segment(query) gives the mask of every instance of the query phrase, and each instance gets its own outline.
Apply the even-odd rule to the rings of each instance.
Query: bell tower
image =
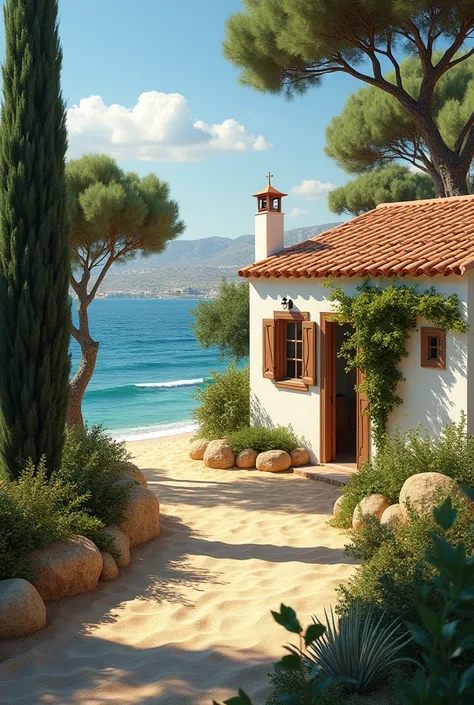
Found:
[[[287,194],[280,192],[271,185],[271,178],[274,176],[269,173],[267,175],[268,183],[266,187],[259,192],[253,195],[257,200],[257,211],[255,215],[255,260],[259,261],[268,257],[280,251],[284,248],[284,215],[281,210],[282,206],[282,200]]]

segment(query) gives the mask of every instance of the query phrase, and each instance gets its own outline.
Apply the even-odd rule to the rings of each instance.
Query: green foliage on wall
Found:
[[[337,303],[333,319],[340,323],[352,322],[353,330],[343,344],[339,354],[347,359],[347,370],[358,368],[365,374],[365,380],[358,388],[366,394],[370,409],[372,435],[377,446],[382,446],[385,439],[388,418],[393,409],[403,401],[397,392],[397,386],[405,379],[397,366],[408,354],[406,346],[410,333],[417,329],[417,318],[421,317],[436,326],[458,332],[465,332],[468,326],[460,314],[458,297],[454,294],[449,296],[437,293],[434,287],[419,293],[416,286],[398,285],[393,283],[387,287],[365,282],[357,288],[357,294],[353,296],[346,295],[340,287],[334,287],[329,296],[330,301]]]

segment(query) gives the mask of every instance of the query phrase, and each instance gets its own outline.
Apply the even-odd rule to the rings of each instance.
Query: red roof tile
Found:
[[[309,278],[328,277],[426,276],[463,274],[474,266],[474,195],[466,196],[378,205],[378,207],[311,239],[285,249],[269,258],[245,267],[239,271],[239,276],[272,278],[285,277]]]

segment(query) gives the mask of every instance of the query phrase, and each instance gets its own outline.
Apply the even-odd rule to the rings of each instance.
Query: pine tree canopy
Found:
[[[5,468],[12,476],[17,476],[30,458],[37,465],[44,454],[48,472],[53,473],[60,465],[64,439],[66,411],[68,402],[70,319],[68,292],[70,273],[69,243],[66,208],[65,157],[67,142],[64,104],[61,96],[60,77],[62,58],[57,25],[58,0],[5,0],[4,14],[6,56],[3,68],[3,97],[0,126],[0,401],[1,421],[0,455]]]
[[[412,117],[393,96],[371,85],[360,89],[349,97],[341,114],[333,118],[326,131],[326,154],[337,161],[338,166],[350,173],[359,173],[378,165],[401,159],[414,165],[426,173],[432,174],[434,167],[416,122]],[[443,75],[436,85],[434,93],[433,115],[444,142],[453,150],[463,126],[474,111],[474,59],[470,58]],[[401,63],[400,68],[404,84],[412,97],[418,95],[423,77],[423,71],[419,58],[409,57]],[[387,80],[396,81],[394,72],[386,76]]]
[[[123,171],[110,156],[98,154],[90,154],[69,162],[66,169],[71,225],[71,244],[73,267],[88,270],[98,267],[103,272],[115,262],[132,258],[139,254],[145,255],[162,252],[168,240],[175,238],[184,231],[184,223],[179,218],[178,204],[169,198],[169,185],[152,173],[141,178],[135,173]]]
[[[380,203],[407,201],[434,198],[435,194],[432,180],[423,174],[411,173],[408,168],[400,165],[392,164],[386,167],[373,170],[358,176],[343,186],[335,189],[329,193],[328,204],[331,211],[338,214],[346,213],[355,216],[375,208]]]
[[[446,130],[446,143],[437,127],[435,114],[439,110],[435,105],[443,90],[435,96],[437,86],[444,76],[474,55],[474,3],[470,0],[301,0],[243,0],[246,11],[232,15],[227,22],[227,35],[223,47],[225,57],[241,70],[240,82],[255,89],[293,96],[319,84],[324,76],[334,73],[345,73],[392,96],[414,121],[429,153],[446,195],[459,195],[467,192],[467,174],[474,155],[474,112],[466,115],[465,106],[455,105],[445,111],[454,118],[452,127]],[[416,57],[423,70],[415,91],[411,78],[402,74],[401,61],[408,56]],[[403,123],[405,118],[395,115]]]

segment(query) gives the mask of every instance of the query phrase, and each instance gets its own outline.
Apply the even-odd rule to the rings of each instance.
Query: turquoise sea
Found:
[[[91,334],[100,344],[97,365],[83,401],[84,419],[90,424],[101,424],[116,438],[135,440],[164,436],[194,430],[191,413],[194,403],[191,392],[208,377],[210,370],[222,370],[226,363],[218,362],[216,350],[203,351],[198,345],[190,327],[192,319],[191,311],[197,303],[192,300],[164,299],[110,299],[96,299],[89,308]],[[72,340],[72,373],[77,369],[79,358],[79,346]]]

